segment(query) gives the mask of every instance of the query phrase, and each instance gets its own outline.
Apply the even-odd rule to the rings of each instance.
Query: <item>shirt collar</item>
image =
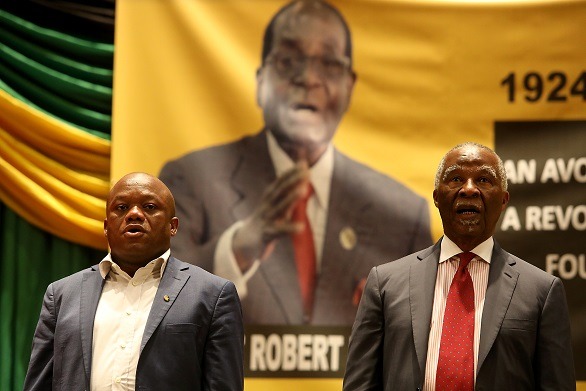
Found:
[[[441,248],[439,262],[440,263],[444,262],[457,255],[463,252],[454,242],[445,235],[444,235],[440,244]],[[494,246],[494,241],[492,236],[471,250],[472,253],[479,257],[486,262],[490,264],[492,255],[492,251]]]
[[[121,274],[125,275],[129,277],[126,272],[125,272],[112,260],[111,253],[108,253],[104,258],[99,264],[99,270],[101,275],[103,279],[107,279],[106,278],[110,272],[117,274]],[[149,270],[150,268],[150,273],[155,274],[162,276],[164,272],[167,262],[170,256],[170,248],[159,257],[149,262],[148,264],[138,270],[144,269]]]
[[[310,169],[310,180],[319,205],[324,208],[328,206],[331,179],[333,175],[334,163],[334,150],[333,145],[329,143],[326,150],[316,163]],[[293,167],[295,163],[279,145],[277,141],[270,131],[267,131],[267,142],[269,154],[272,162],[275,169],[275,173],[277,177]]]

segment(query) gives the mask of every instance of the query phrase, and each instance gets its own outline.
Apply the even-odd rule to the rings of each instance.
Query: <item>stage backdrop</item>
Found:
[[[586,2],[564,0],[536,1],[436,1],[332,0],[349,22],[354,44],[354,67],[358,76],[350,108],[333,139],[336,147],[351,157],[402,182],[429,201],[434,241],[441,236],[441,223],[432,201],[434,173],[441,156],[459,142],[476,141],[496,148],[505,160],[511,179],[511,204],[496,236],[506,248],[564,280],[570,305],[577,377],[586,381],[586,301],[583,293],[586,288],[586,201],[586,22]],[[112,181],[131,171],[145,171],[158,175],[164,163],[191,151],[234,140],[262,129],[262,116],[255,100],[255,72],[259,65],[263,30],[272,16],[285,2],[265,0],[122,0],[117,2],[112,167]],[[340,388],[349,327],[307,329],[292,327],[247,327],[247,391],[273,390],[334,390]]]

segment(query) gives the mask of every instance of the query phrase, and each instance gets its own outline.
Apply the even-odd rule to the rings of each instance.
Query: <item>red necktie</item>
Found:
[[[443,322],[439,356],[436,377],[436,391],[473,391],[474,387],[474,321],[475,315],[473,282],[467,268],[469,263],[475,255],[469,252],[459,254],[460,260],[458,269],[452,281],[447,298]]]
[[[306,322],[310,321],[312,313],[316,276],[316,263],[315,250],[312,231],[306,211],[307,207],[307,203],[313,192],[313,189],[310,184],[307,194],[303,198],[299,200],[293,211],[292,218],[294,222],[303,223],[304,227],[302,231],[294,234],[292,236],[299,283],[301,291],[303,303],[304,317]]]

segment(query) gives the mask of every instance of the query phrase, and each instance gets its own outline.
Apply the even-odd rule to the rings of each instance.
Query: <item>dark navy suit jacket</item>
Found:
[[[170,257],[168,261],[147,320],[141,345],[136,377],[136,390],[191,390],[243,390],[243,327],[240,303],[234,285],[197,267]],[[96,265],[53,283],[47,288],[39,320],[34,337],[31,357],[24,387],[24,391],[43,390],[61,390],[66,391],[89,390],[91,372],[93,323],[104,282]]]
[[[488,283],[482,317],[475,390],[548,390],[552,391],[575,390],[576,386],[571,345],[569,315],[563,286],[560,279],[549,274],[505,251],[495,242],[490,266]],[[440,241],[434,246],[390,263],[373,268],[368,278],[351,336],[344,386],[344,391],[373,390],[421,390],[423,386],[437,270],[440,253]]]

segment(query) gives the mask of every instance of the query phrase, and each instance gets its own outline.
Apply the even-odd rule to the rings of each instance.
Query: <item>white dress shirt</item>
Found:
[[[307,203],[307,213],[311,226],[314,242],[316,257],[316,270],[319,275],[321,267],[321,258],[326,228],[330,189],[334,166],[334,152],[333,145],[329,144],[325,152],[320,158],[310,169],[310,179],[314,192]],[[236,286],[241,300],[247,296],[247,282],[256,272],[261,263],[257,259],[252,266],[243,274],[240,270],[232,250],[232,244],[234,233],[244,224],[239,220],[227,229],[221,236],[217,244],[214,256],[214,273],[233,282]],[[295,163],[278,144],[273,135],[267,130],[267,140],[269,154],[274,167],[277,178],[288,170],[294,167]]]
[[[99,269],[102,277],[105,281],[98,305],[94,321],[93,335],[91,375],[90,383],[91,391],[135,391],[136,373],[142,338],[150,310],[163,273],[171,251],[167,250],[162,256],[150,262],[145,266],[137,270],[132,278],[112,261],[110,253],[99,263]]]
[[[435,287],[430,333],[428,343],[425,377],[424,391],[435,391],[435,384],[443,321],[447,298],[450,286],[459,264],[458,254],[463,252],[454,242],[444,235],[441,244],[441,249]],[[474,291],[475,314],[474,327],[474,377],[476,380],[476,371],[477,365],[481,323],[490,265],[495,240],[491,237],[470,251],[476,255],[467,267],[472,279]]]

